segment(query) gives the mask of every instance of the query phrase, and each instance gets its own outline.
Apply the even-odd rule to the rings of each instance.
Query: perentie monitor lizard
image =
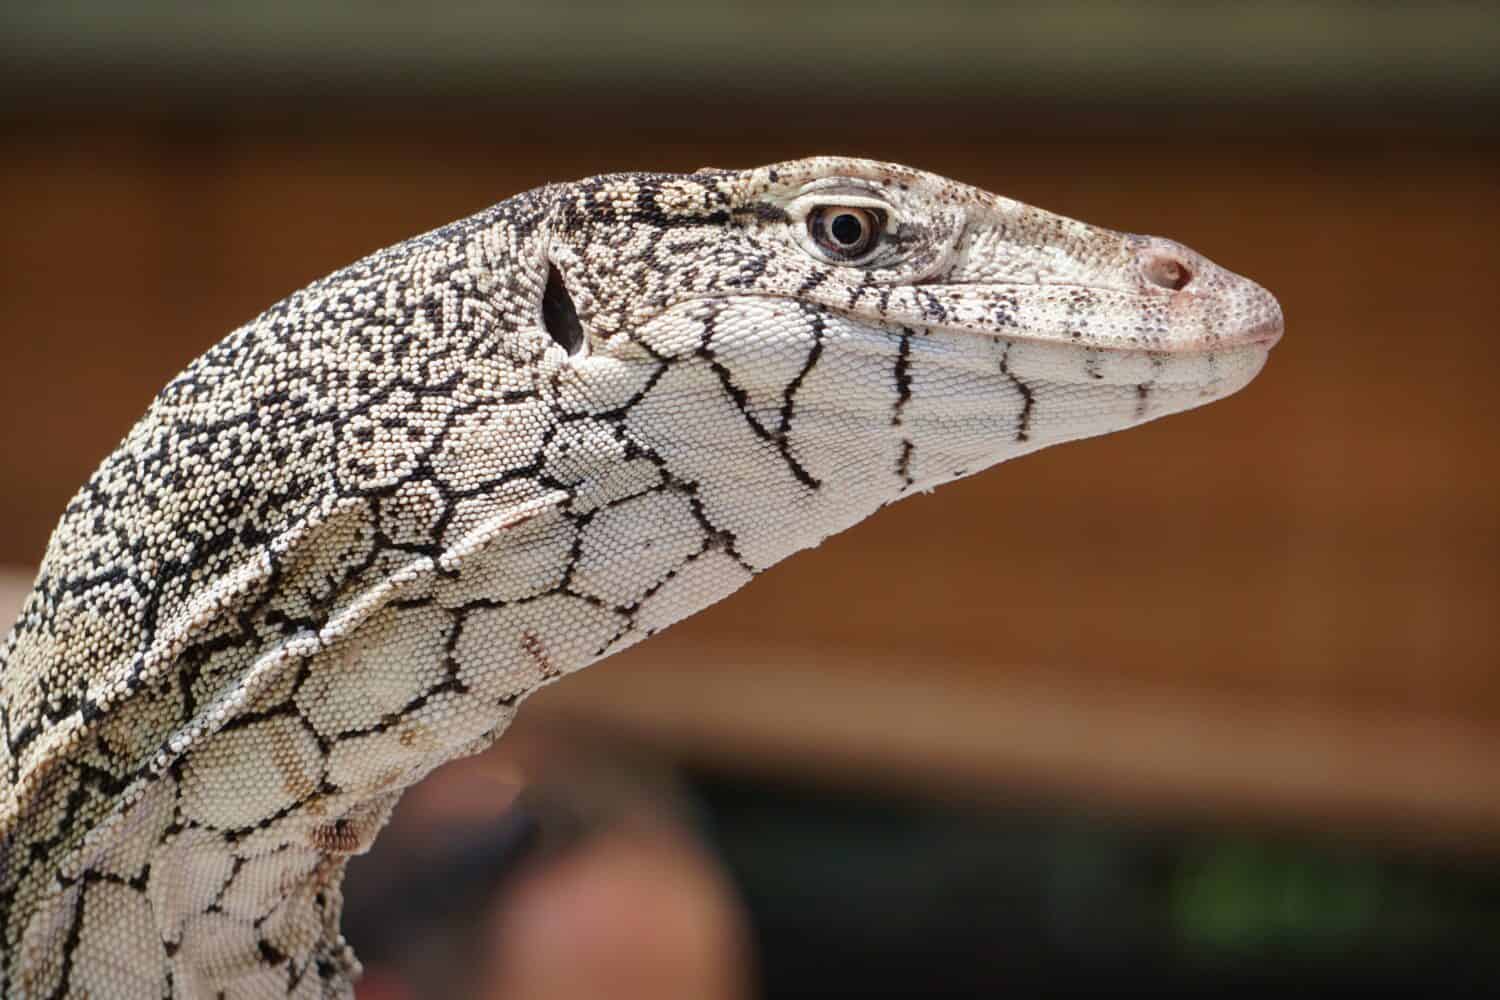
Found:
[[[1171,241],[1099,229],[912,168],[828,156],[742,171],[614,175],[543,187],[378,253],[298,291],[207,351],[171,382],[63,512],[24,610],[0,651],[0,994],[30,998],[349,996],[358,966],[338,930],[345,861],[368,848],[403,790],[444,762],[489,746],[539,686],[629,646],[734,592],[762,570],[903,498],[1045,446],[1121,429],[1233,394],[1258,374],[1283,327],[1279,306],[1267,291]]]

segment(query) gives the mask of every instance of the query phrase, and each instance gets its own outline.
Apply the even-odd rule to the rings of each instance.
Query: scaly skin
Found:
[[[489,746],[530,692],[724,598],[764,569],[902,498],[1049,445],[1120,429],[1230,395],[1257,375],[1282,327],[1279,307],[1266,291],[1171,242],[1098,229],[904,166],[818,157],[746,171],[615,175],[541,188],[369,257],[294,294],[216,345],[171,383],[64,512],[23,613],[0,653],[0,952],[0,992],[15,997],[348,996],[358,966],[337,932],[345,859],[367,849],[402,791],[441,763]]]

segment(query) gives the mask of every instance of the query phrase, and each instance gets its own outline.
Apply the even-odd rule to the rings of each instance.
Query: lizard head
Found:
[[[559,186],[550,231],[544,322],[570,358],[563,378],[663,455],[677,456],[695,479],[752,481],[767,498],[765,507],[808,513],[823,497],[857,520],[876,506],[1050,444],[1105,433],[1212,401],[1241,389],[1259,372],[1282,329],[1281,309],[1267,291],[1174,242],[1095,227],[915,169],[858,159],[817,157],[743,171],[704,170],[692,175],[616,175]]]
[[[602,177],[540,189],[370,256],[295,293],[219,342],[170,384],[63,513],[21,620],[0,646],[0,980],[59,996],[118,979],[119,948],[129,949],[138,992],[157,996],[175,982],[194,995],[289,981],[344,994],[353,963],[335,928],[343,856],[367,847],[403,788],[444,761],[488,745],[530,691],[724,598],[762,569],[853,524],[888,502],[1048,444],[1110,431],[1227,395],[1253,378],[1282,325],[1270,295],[1175,244],[1097,229],[905,167],[826,157],[739,172]]]
[[[334,930],[342,856],[366,848],[402,789],[444,761],[488,745],[529,691],[707,607],[777,561],[855,523],[886,503],[1046,445],[1118,429],[1227,395],[1254,378],[1282,324],[1269,294],[1173,243],[1091,227],[928,174],[863,160],[819,158],[744,171],[609,176],[544,188],[375,254],[297,292],[223,339],[170,384],[64,512],[20,621],[0,649],[0,940],[0,980],[69,996],[116,975],[120,946],[139,956],[139,991],[158,995],[170,984],[285,982],[312,968],[337,993],[352,962]],[[230,895],[244,912],[278,914],[273,948],[256,922],[217,912]]]

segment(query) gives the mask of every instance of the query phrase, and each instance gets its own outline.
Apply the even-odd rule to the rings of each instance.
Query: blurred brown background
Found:
[[[1115,436],[1059,447],[900,505],[776,569],[727,602],[529,702],[516,741],[547,718],[611,723],[673,752],[732,768],[1000,798],[1027,796],[1488,842],[1500,828],[1500,446],[1495,413],[1495,270],[1500,257],[1500,20],[1487,4],[1057,5],[785,4],[465,8],[393,3],[357,8],[140,4],[128,15],[103,2],[7,8],[0,29],[0,561],[29,573],[62,506],[170,376],[224,333],[296,287],[368,252],[543,182],[617,170],[743,166],[833,151],[903,161],[1098,224],[1173,237],[1271,288],[1284,307],[1288,333],[1261,379],[1227,402]]]

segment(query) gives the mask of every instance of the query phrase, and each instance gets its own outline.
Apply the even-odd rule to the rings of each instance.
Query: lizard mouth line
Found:
[[[1263,345],[1268,349],[1276,345],[1282,338],[1284,334],[1284,322],[1279,319],[1273,319],[1254,325],[1245,333],[1237,335],[1233,339],[1236,344],[1250,344]]]
[[[816,308],[880,327],[919,327],[1002,340],[1026,340],[1037,343],[1054,343],[1111,352],[1147,352],[1151,354],[1202,354],[1254,347],[1270,350],[1284,334],[1284,321],[1277,312],[1232,333],[1208,333],[1186,339],[1168,340],[1151,330],[1098,336],[1083,328],[1028,328],[987,315],[975,315],[972,319],[949,315],[956,310],[968,313],[975,300],[952,303],[935,302],[926,307],[884,303],[877,309],[862,309],[862,303],[838,304],[819,301]],[[977,282],[958,282],[941,285],[911,285],[915,288],[983,289],[994,293],[1036,286]],[[787,301],[805,301],[780,291],[753,291],[740,294]],[[1121,289],[1079,285],[1056,285],[1056,288],[1079,288],[1122,295]],[[712,294],[695,296],[685,301],[724,300],[740,295]]]
[[[1005,326],[998,329],[982,328],[978,320],[969,323],[928,315],[901,315],[899,311],[890,311],[883,315],[873,312],[863,312],[859,308],[819,303],[818,308],[866,324],[895,329],[915,327],[986,338],[1071,346],[1118,353],[1142,353],[1166,355],[1191,355],[1256,347],[1269,351],[1284,335],[1284,322],[1278,315],[1247,326],[1242,330],[1221,334],[1208,334],[1191,339],[1167,341],[1144,331],[1137,335],[1123,334],[1108,336],[1091,335],[1085,330],[1029,330],[1020,326]],[[756,297],[798,302],[794,296],[775,293],[755,293]],[[715,295],[702,297],[708,299],[728,299],[732,296]],[[995,287],[975,285],[967,287]]]

